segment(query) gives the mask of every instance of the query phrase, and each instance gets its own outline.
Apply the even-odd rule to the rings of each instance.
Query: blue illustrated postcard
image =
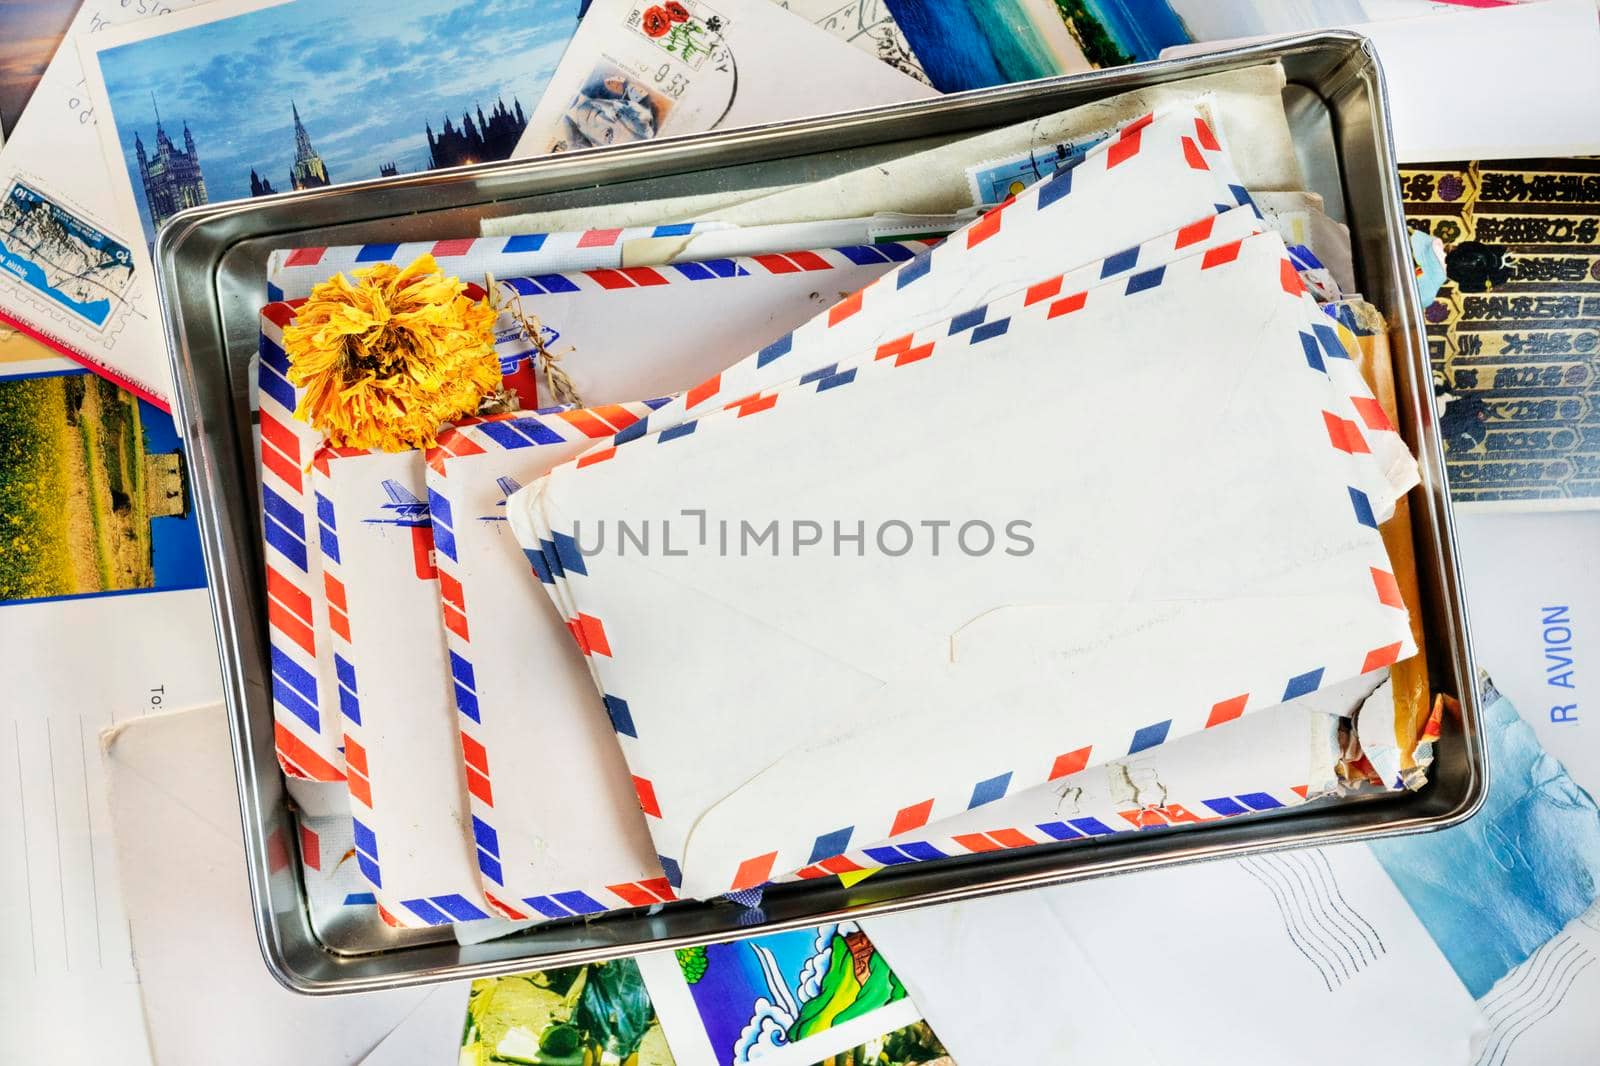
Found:
[[[764,1055],[906,998],[903,985],[855,923],[842,923],[678,951],[678,962],[720,1066],[733,1066],[758,1061]]]
[[[95,55],[115,138],[147,242],[166,218],[197,205],[510,158],[576,26],[576,2],[537,0],[340,0],[232,0],[204,5],[130,28],[121,43],[109,38]]]

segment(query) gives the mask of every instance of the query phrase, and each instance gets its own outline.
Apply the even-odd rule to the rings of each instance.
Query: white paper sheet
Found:
[[[1494,7],[1342,25],[1372,39],[1383,65],[1397,157],[1402,164],[1465,159],[1497,159],[1592,154],[1600,150],[1600,27],[1593,0],[1545,0]],[[1206,52],[1256,40],[1249,38],[1179,46],[1163,50],[1162,58]],[[1492,77],[1462,77],[1462,71],[1493,71]]]
[[[1592,791],[1600,790],[1600,693],[1600,571],[1593,565],[1600,542],[1600,513],[1575,511],[1517,515],[1467,509],[1456,512],[1462,571],[1477,658],[1530,724],[1545,749],[1560,759],[1580,785]]]
[[[114,845],[97,734],[114,721],[107,705],[57,703],[9,703],[0,721],[0,846],[8,858],[0,866],[0,891],[11,904],[0,918],[0,1058],[9,1062],[50,1061],[72,1066],[114,1061],[140,1066],[150,1063]],[[83,1005],[92,1003],[96,1025],[83,1026]]]
[[[517,156],[583,149],[721,129],[727,129],[937,96],[932,88],[855,49],[802,18],[763,0],[690,0],[666,7],[635,0],[594,0],[518,145]]]
[[[1470,1036],[1482,1023],[1478,1010],[1384,872],[1363,846],[1292,852],[1100,879],[1068,886],[868,919],[863,926],[899,973],[956,1060],[964,1066],[1103,1058],[1162,1066],[1268,1066],[1279,1063],[1342,1066],[1362,1047],[1396,1062],[1466,1063]]]
[[[221,1059],[244,1066],[279,1066],[286,1062],[354,1064],[373,1051],[424,1002],[437,995],[465,996],[465,983],[332,997],[307,997],[284,989],[268,974],[253,929],[226,716],[220,705],[130,722],[104,740],[130,935],[140,978],[153,1058],[161,1066],[212,1066]],[[74,1024],[91,1031],[80,1011]],[[98,1061],[137,1061],[103,1055]]]

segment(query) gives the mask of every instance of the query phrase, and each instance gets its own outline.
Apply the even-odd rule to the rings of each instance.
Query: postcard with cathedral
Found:
[[[162,222],[187,206],[508,158],[577,24],[575,4],[537,0],[341,0],[220,0],[185,11],[96,33],[83,41],[83,60],[102,144],[122,202],[121,221],[151,242]]]

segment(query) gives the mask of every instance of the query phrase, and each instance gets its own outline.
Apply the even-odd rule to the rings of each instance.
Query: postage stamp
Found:
[[[562,115],[552,150],[562,151],[649,140],[659,136],[662,125],[673,106],[673,99],[666,93],[647,85],[644,79],[602,56]]]
[[[94,329],[103,328],[132,283],[134,270],[130,248],[87,223],[48,197],[18,180],[11,185],[0,205],[0,269]]]
[[[1033,184],[1059,171],[1076,166],[1093,147],[1108,136],[1109,130],[1074,140],[1038,147],[1017,155],[989,161],[967,168],[968,183],[975,205],[981,207],[994,206],[1019,193]]]
[[[718,42],[728,21],[713,9],[697,0],[666,0],[660,3],[637,0],[626,19],[627,26],[668,54],[674,56],[692,70],[699,70]]]

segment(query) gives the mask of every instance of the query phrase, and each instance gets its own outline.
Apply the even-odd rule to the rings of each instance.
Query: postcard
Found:
[[[902,33],[934,85],[945,93],[992,86],[1058,74],[1077,73],[1154,59],[1162,47],[1189,42],[1192,38],[1174,0],[940,0],[894,0],[890,5]]]
[[[573,27],[564,11],[529,19],[527,4],[510,0],[462,9],[447,0],[353,0],[331,9],[312,0],[231,0],[194,7],[194,0],[168,0],[162,17],[126,25],[151,4],[87,0],[0,162],[0,315],[161,406],[169,405],[172,391],[147,250],[159,223],[187,206],[508,157]],[[308,46],[305,35],[313,24],[324,37],[321,47]]]
[[[461,1036],[460,1066],[492,1066],[499,1063],[569,1062],[578,1063],[626,1062],[644,1066],[674,1066],[674,1059],[636,959],[625,959],[482,979],[472,982]]]
[[[462,1038],[461,1066],[527,1062],[621,1062],[646,1066],[736,1066],[756,1062],[778,1066],[866,1063],[881,1066],[954,1066],[943,1046],[906,997],[880,956],[853,924],[827,926],[606,962],[473,981]],[[859,964],[883,977],[882,986],[867,990],[853,982]],[[780,1019],[790,1007],[811,1013],[805,1024],[785,1025]]]
[[[804,18],[833,35],[918,81],[932,84],[885,0],[773,0],[776,4]]]
[[[897,975],[855,922],[841,922],[638,957],[638,965],[661,1017],[661,1025],[677,1066],[806,1066],[836,1062],[909,1063],[948,1062],[945,1052]],[[859,1058],[850,1053],[865,1046],[876,1052]]]
[[[763,0],[727,0],[654,3],[650,0],[594,0],[514,153],[523,156],[646,141],[660,137],[747,126],[936,96],[934,89],[835,38],[802,18]]]
[[[0,341],[0,574],[0,670],[15,681],[12,698],[46,707],[104,706],[121,716],[190,706],[219,698],[220,680],[187,458],[170,415],[64,359],[42,358],[33,342],[14,337]],[[92,647],[97,668],[86,672],[75,664]]]
[[[15,124],[60,43],[77,10],[79,0],[20,0],[0,7],[0,143]]]
[[[1443,244],[1445,281],[1423,311],[1452,498],[1458,505],[1510,511],[1600,507],[1600,339],[1595,330],[1600,311],[1600,159],[1556,158],[1438,164],[1402,168],[1400,181],[1409,227]]]
[[[156,315],[154,286],[133,253],[139,243],[135,226],[120,221],[95,126],[95,110],[86,93],[78,44],[124,23],[164,16],[194,5],[198,0],[128,3],[123,0],[85,0],[0,154],[0,324],[9,324],[165,410],[171,393],[163,335]]]
[[[170,415],[80,368],[0,378],[0,518],[7,548],[0,556],[0,604],[205,587],[205,578],[186,459]]]
[[[107,159],[120,161],[125,179],[116,182],[122,221],[138,220],[147,243],[164,220],[187,206],[508,158],[573,29],[572,13],[564,8],[509,0],[462,6],[449,0],[348,0],[333,7],[315,0],[224,0],[154,23],[106,32],[83,46],[89,95],[101,106],[98,128]]]

